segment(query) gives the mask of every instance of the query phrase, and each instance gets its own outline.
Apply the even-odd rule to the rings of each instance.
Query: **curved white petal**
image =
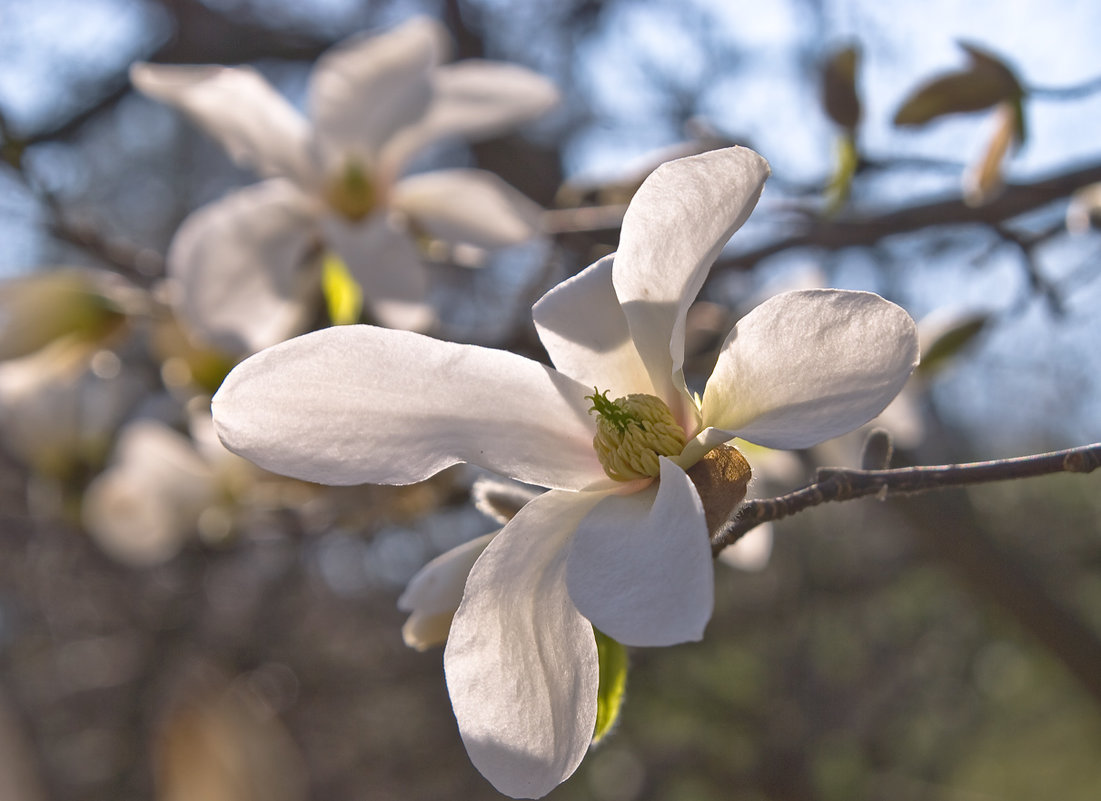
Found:
[[[386,148],[383,157],[389,171],[398,171],[409,158],[428,145],[446,138],[459,137],[470,140],[496,135],[542,115],[558,102],[559,94],[553,83],[532,70],[514,64],[470,59],[438,68],[433,75],[433,99],[423,119],[398,134]]]
[[[299,332],[305,313],[305,298],[311,290],[302,273],[316,235],[315,213],[307,198],[290,182],[274,179],[233,192],[191,214],[178,229],[167,254],[167,273],[171,280],[170,299],[177,314],[190,331],[200,339],[235,353],[251,353]]]
[[[195,123],[220,142],[234,160],[257,171],[265,177],[282,176],[292,179],[304,186],[311,184],[314,168],[309,157],[310,126],[306,119],[255,70],[249,67],[185,66],[136,63],[130,68],[130,77],[134,86],[149,97],[174,106],[189,115]]]
[[[411,613],[402,630],[405,645],[421,650],[443,643],[447,638],[452,618],[461,601],[467,578],[475,562],[498,532],[492,532],[464,543],[438,556],[426,564],[411,580],[397,602],[398,609]]]
[[[586,388],[546,366],[508,352],[440,341],[415,333],[358,325],[335,327],[307,334],[256,354],[234,368],[213,399],[214,424],[227,447],[273,472],[321,483],[343,485],[363,483],[404,484],[420,481],[453,464],[464,461],[525,482],[564,490],[608,483],[592,446],[594,426],[587,412]]]
[[[407,330],[426,331],[436,319],[432,310],[425,301],[428,282],[428,273],[415,244],[409,236],[394,226],[384,214],[375,214],[360,222],[351,222],[337,216],[327,215],[322,221],[324,237],[329,247],[340,255],[348,269],[363,290],[365,302],[376,320],[387,327]]]
[[[637,347],[662,398],[672,405],[673,398],[685,394],[682,373],[686,313],[699,291],[714,260],[733,233],[744,223],[756,204],[770,171],[764,158],[747,148],[733,147],[671,161],[657,168],[645,181],[631,200],[623,221],[619,247],[613,269],[613,282]]]
[[[854,429],[876,416],[902,388],[919,359],[916,325],[904,310],[873,293],[822,289],[788,292],[772,297],[739,321],[726,340],[704,393],[702,411],[705,425],[723,429],[756,444],[774,448],[804,448]]]
[[[701,639],[713,609],[713,563],[703,507],[695,489],[687,475],[669,459],[661,458],[661,475],[658,484],[633,495],[611,495],[602,500],[579,525],[570,549],[567,567],[567,582],[573,603],[599,630],[628,646],[661,646]]]
[[[493,249],[518,244],[528,240],[536,233],[541,210],[537,204],[490,172],[472,169],[453,169],[422,173],[402,179],[393,188],[390,200],[391,206],[409,216],[414,223],[432,236],[450,243],[464,243],[487,249]]]
[[[655,394],[653,384],[631,337],[627,322],[612,285],[613,256],[608,256],[548,291],[533,307],[533,317],[540,339],[557,369],[588,386],[610,391],[612,397],[621,397],[631,393]]]
[[[355,36],[330,49],[317,62],[310,76],[309,106],[319,144],[331,155],[353,155],[374,164],[380,148],[395,132],[421,118],[432,97],[431,73],[444,56],[447,48],[446,32],[437,21],[426,17],[417,17],[385,33]]]
[[[591,624],[575,608],[565,587],[566,547],[575,526],[601,494],[549,492],[528,503],[487,548],[470,573],[463,600],[453,620],[444,658],[448,689],[461,735],[473,764],[501,792],[517,798],[540,798],[570,776],[584,757],[595,729],[598,682],[597,650]]]

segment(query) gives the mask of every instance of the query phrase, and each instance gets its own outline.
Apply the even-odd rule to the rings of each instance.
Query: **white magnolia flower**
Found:
[[[141,92],[181,109],[221,143],[236,161],[255,169],[268,180],[232,193],[192,214],[181,226],[168,253],[168,272],[174,283],[174,304],[185,323],[201,338],[236,352],[253,352],[301,330],[310,283],[303,283],[303,266],[320,242],[340,256],[362,288],[376,318],[393,327],[422,328],[431,317],[423,301],[427,276],[414,238],[418,231],[448,242],[493,248],[516,244],[532,236],[537,207],[490,172],[470,169],[441,170],[402,177],[410,158],[430,144],[449,137],[484,138],[541,115],[557,101],[557,90],[541,76],[515,65],[472,59],[445,66],[446,32],[435,20],[416,18],[382,35],[353,38],[323,54],[310,74],[307,119],[250,67],[133,65],[130,79]]]
[[[487,545],[470,570],[444,651],[447,683],[462,737],[474,764],[500,791],[516,797],[541,797],[574,772],[591,742],[596,716],[599,660],[592,627],[629,646],[658,646],[700,639],[713,608],[713,565],[702,496],[687,471],[698,463],[725,467],[734,451],[715,447],[739,437],[773,448],[802,448],[853,429],[877,414],[900,389],[918,359],[914,322],[902,309],[871,293],[825,290],[797,291],[771,298],[742,319],[729,335],[701,398],[687,391],[682,372],[685,315],[721,248],[752,211],[769,171],[765,160],[748,149],[730,148],[668,163],[655,171],[634,196],[623,222],[619,251],[554,288],[534,306],[534,320],[555,368],[507,352],[439,341],[418,334],[366,326],[340,327],[305,335],[252,356],[231,373],[213,401],[216,427],[228,447],[270,469],[323,483],[411,483],[462,460],[549,490],[526,504]],[[426,614],[438,613],[461,565],[435,581],[443,590],[426,592]]]

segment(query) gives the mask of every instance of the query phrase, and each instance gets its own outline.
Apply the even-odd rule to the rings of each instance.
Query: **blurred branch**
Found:
[[[1089,473],[1101,466],[1101,442],[1085,446],[1036,455],[974,463],[875,470],[836,468],[819,468],[815,483],[778,497],[746,501],[740,508],[735,517],[720,528],[712,539],[713,554],[717,554],[759,524],[784,518],[825,502],[844,501],[875,495],[882,499],[893,494],[910,494],[961,486],[1033,477],[1063,472],[1074,473]]]
[[[1101,75],[1092,79],[1073,86],[1063,87],[1027,86],[1027,94],[1034,97],[1040,97],[1059,100],[1068,100],[1079,99],[1101,91]]]
[[[1093,164],[1030,183],[1009,184],[998,198],[983,206],[969,206],[961,195],[947,199],[909,206],[880,214],[844,219],[818,219],[791,236],[751,250],[718,260],[714,269],[748,270],[767,257],[796,248],[810,247],[833,251],[849,247],[875,245],[888,236],[918,231],[938,226],[979,224],[996,225],[1055,201],[1066,198],[1077,189],[1101,181],[1101,164]]]
[[[208,63],[237,64],[264,59],[313,60],[334,42],[329,39],[308,37],[296,32],[267,27],[257,21],[222,13],[196,0],[163,0],[159,3],[173,19],[173,31],[151,52],[139,55],[141,59],[165,63],[196,64]],[[112,108],[131,91],[127,66],[112,75],[104,77],[98,87],[90,87],[86,94],[90,101],[67,116],[39,130],[14,140],[24,147],[47,141],[63,140],[77,132],[85,123]]]

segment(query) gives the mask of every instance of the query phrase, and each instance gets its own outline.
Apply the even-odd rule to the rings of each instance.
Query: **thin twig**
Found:
[[[717,554],[760,523],[781,519],[826,502],[843,501],[874,495],[884,498],[896,494],[913,494],[952,487],[1032,477],[1062,472],[1089,473],[1101,466],[1101,442],[1089,445],[1043,454],[973,463],[874,470],[839,468],[824,468],[819,470],[814,483],[790,493],[772,498],[746,501],[734,517],[719,529],[712,539],[713,554]]]

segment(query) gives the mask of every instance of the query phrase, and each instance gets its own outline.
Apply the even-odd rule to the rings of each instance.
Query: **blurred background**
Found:
[[[126,74],[131,62],[252,64],[298,106],[316,57],[341,39],[427,13],[448,26],[455,58],[483,57],[524,64],[557,83],[563,102],[520,131],[471,145],[447,142],[422,155],[415,167],[477,166],[494,172],[546,209],[543,236],[493,254],[479,270],[436,260],[429,265],[439,336],[543,357],[527,309],[547,289],[615,248],[623,207],[644,176],[664,159],[730,144],[750,145],[770,160],[774,174],[753,217],[722,255],[689,319],[689,369],[702,382],[731,323],[761,299],[789,287],[824,286],[874,290],[904,306],[920,322],[926,363],[881,423],[895,434],[895,466],[981,460],[1101,441],[1101,190],[1101,65],[1096,46],[1101,8],[1085,0],[886,4],[862,0],[557,0],[454,0],[422,3],[357,0],[0,0],[0,280],[79,274],[62,292],[112,300],[78,357],[47,369],[13,357],[16,326],[56,313],[58,295],[0,297],[0,580],[0,800],[208,799],[212,801],[499,798],[468,762],[451,715],[438,648],[420,653],[403,645],[396,599],[412,574],[437,553],[497,526],[468,501],[475,471],[456,468],[414,488],[322,488],[259,474],[216,451],[198,408],[228,367],[224,355],[195,352],[155,313],[167,247],[188,213],[256,179],[180,113],[135,93]],[[919,496],[818,507],[774,526],[771,558],[737,568],[717,563],[717,606],[704,643],[631,653],[627,700],[617,728],[550,799],[741,799],[777,801],[1095,799],[1101,791],[1101,499],[1097,476],[1057,476]],[[749,453],[760,497],[806,484],[818,465],[860,465],[862,432],[801,453]]]

